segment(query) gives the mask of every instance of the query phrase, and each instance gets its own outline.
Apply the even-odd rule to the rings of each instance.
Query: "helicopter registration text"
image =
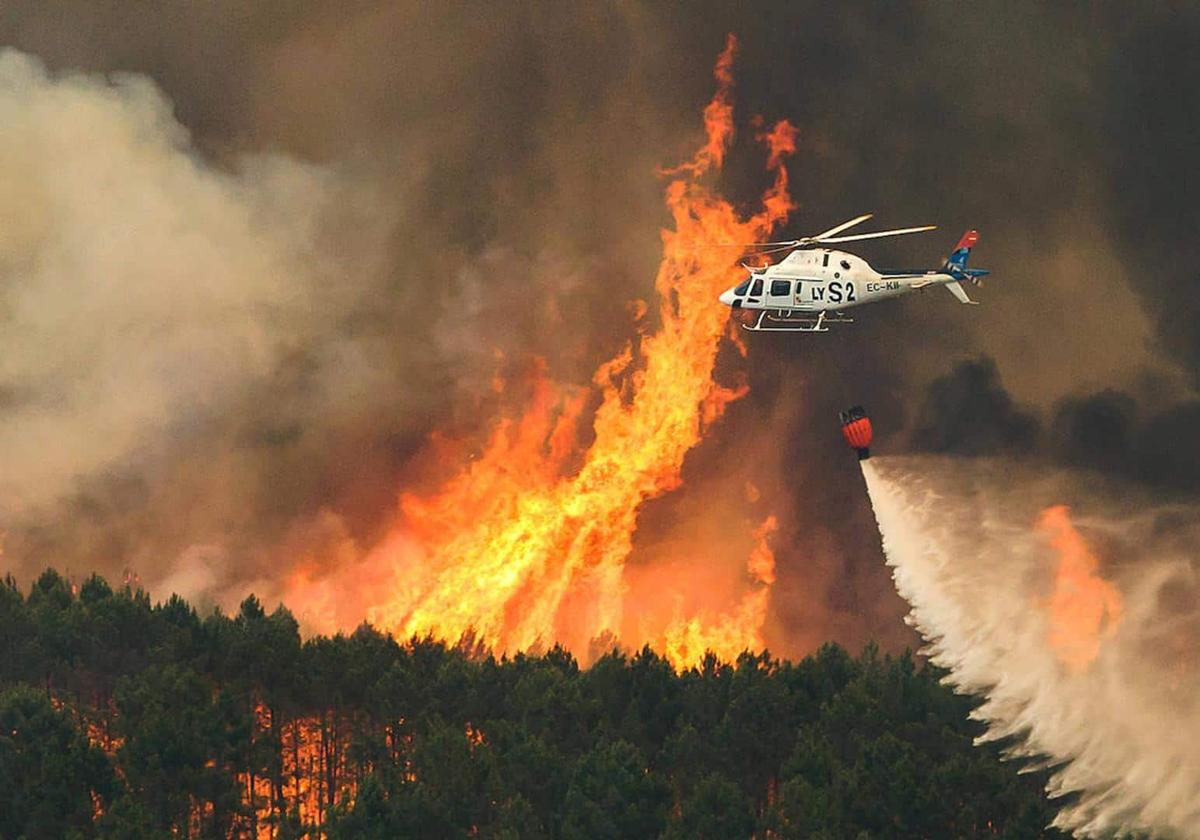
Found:
[[[898,281],[888,281],[886,282],[874,282],[866,284],[866,291],[869,293],[898,290],[902,287]]]

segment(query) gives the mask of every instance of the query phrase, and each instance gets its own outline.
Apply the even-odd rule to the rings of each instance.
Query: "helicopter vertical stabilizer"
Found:
[[[978,241],[979,235],[976,230],[968,230],[962,236],[943,266],[944,270],[953,273],[954,268],[960,271],[965,270],[971,249]]]
[[[981,277],[986,276],[990,272],[980,269],[967,269],[967,263],[972,247],[979,241],[979,235],[977,231],[972,229],[965,232],[944,264],[942,271],[954,277],[956,281],[967,280],[978,285]],[[970,301],[964,300],[965,294],[955,291],[955,296],[965,303]]]

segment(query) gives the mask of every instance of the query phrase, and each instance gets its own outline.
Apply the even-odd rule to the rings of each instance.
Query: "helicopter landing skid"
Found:
[[[778,315],[770,315],[767,310],[763,310],[753,324],[742,324],[743,329],[750,331],[779,332],[829,332],[827,324],[836,323],[853,323],[853,318],[841,314],[829,316],[822,310],[815,319],[808,317],[789,317],[786,310],[780,310]]]

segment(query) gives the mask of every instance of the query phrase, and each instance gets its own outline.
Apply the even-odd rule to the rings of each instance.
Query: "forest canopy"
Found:
[[[295,619],[283,605],[268,613],[252,595],[232,617],[215,610],[204,617],[178,596],[157,604],[141,589],[114,588],[95,575],[76,587],[55,571],[45,571],[25,594],[10,577],[0,587],[0,838],[220,837],[759,838],[1044,837],[1055,812],[1042,791],[1046,776],[1000,760],[1001,745],[972,746],[983,726],[967,717],[978,702],[939,683],[943,672],[909,654],[889,656],[870,645],[856,657],[832,644],[796,663],[747,652],[730,664],[709,655],[699,667],[680,672],[651,650],[611,651],[585,669],[563,649],[498,658],[467,639],[454,646],[419,637],[402,643],[364,624],[352,634],[302,639]]]

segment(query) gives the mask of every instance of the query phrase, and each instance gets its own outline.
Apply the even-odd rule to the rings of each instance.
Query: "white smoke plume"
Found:
[[[289,366],[302,369],[307,391],[336,404],[330,393],[362,386],[353,347],[337,331],[355,304],[347,280],[366,285],[382,224],[364,216],[373,206],[369,189],[360,190],[335,170],[273,155],[242,156],[221,169],[201,159],[167,98],[146,76],[50,73],[38,60],[11,49],[0,51],[0,316],[0,525],[27,574],[50,564],[88,563],[112,574],[123,563],[149,570],[162,562],[161,545],[107,545],[105,536],[121,529],[173,534],[176,546],[233,530],[255,482],[253,436],[227,420],[261,397]],[[311,402],[274,400],[262,413],[280,427],[315,411]],[[125,495],[121,510],[93,509],[97,484]],[[352,190],[361,212],[347,214]]]
[[[1197,837],[1200,827],[1200,615],[1197,547],[1200,543],[1200,510],[1185,503],[1160,503],[1092,476],[985,459],[898,457],[864,461],[863,470],[897,588],[913,607],[909,620],[929,642],[926,651],[957,689],[986,698],[975,714],[989,726],[984,739],[1014,738],[1013,755],[1056,767],[1048,788],[1053,795],[1068,794],[1054,825],[1082,836],[1105,836],[1124,831],[1149,831],[1166,836]]]

